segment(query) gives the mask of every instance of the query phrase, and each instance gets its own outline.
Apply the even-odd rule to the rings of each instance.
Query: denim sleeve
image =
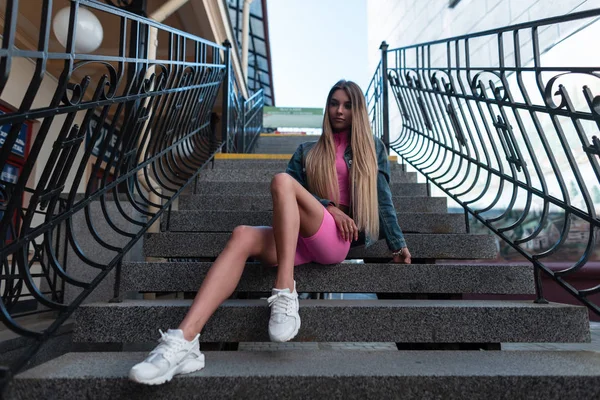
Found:
[[[306,190],[310,192],[306,180],[306,174],[302,164],[302,157],[303,145],[300,145],[293,155],[289,162],[285,172],[290,175],[300,183]],[[334,202],[327,199],[323,199],[311,193],[325,208]]]
[[[388,248],[392,251],[396,251],[407,246],[401,229],[398,223],[398,219],[392,199],[390,184],[390,170],[388,158],[383,143],[376,137],[377,144],[378,174],[377,180],[380,230],[386,241]]]

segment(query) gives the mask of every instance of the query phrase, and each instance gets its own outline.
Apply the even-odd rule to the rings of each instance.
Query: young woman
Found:
[[[199,348],[199,334],[212,314],[235,291],[248,257],[258,258],[267,265],[277,266],[277,275],[272,295],[267,301],[272,309],[268,327],[271,340],[279,342],[289,341],[297,335],[300,325],[298,296],[293,275],[295,266],[309,262],[328,264],[339,263],[346,258],[352,242],[363,236],[367,247],[383,236],[393,254],[393,262],[410,263],[411,257],[399,226],[389,186],[389,168],[387,152],[382,142],[373,136],[370,127],[363,93],[355,83],[341,80],[329,92],[325,110],[322,135],[317,142],[303,143],[297,150],[290,161],[286,172],[275,175],[271,183],[273,206],[273,227],[238,226],[209,271],[199,290],[191,307],[178,329],[161,332],[160,343],[145,360],[132,368],[129,375],[133,381],[148,384],[160,384],[170,380],[174,375],[196,371],[204,367],[204,357]]]

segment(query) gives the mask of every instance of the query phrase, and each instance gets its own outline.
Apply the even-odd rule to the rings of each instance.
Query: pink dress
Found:
[[[335,264],[339,263],[345,259],[349,251],[351,242],[343,239],[338,230],[332,215],[324,208],[323,219],[319,229],[314,235],[305,238],[299,235],[294,265],[298,265],[313,262],[323,264]],[[340,192],[340,204],[350,206],[351,201],[349,179],[349,171],[344,158],[344,153],[349,143],[349,132],[342,132],[333,135],[336,146],[336,160],[335,164]]]

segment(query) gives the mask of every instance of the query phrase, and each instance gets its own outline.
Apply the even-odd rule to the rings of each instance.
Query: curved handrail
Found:
[[[578,13],[384,51],[385,72],[380,62],[366,93],[374,133],[382,138],[382,126],[388,123],[392,136],[389,145],[398,155],[465,210],[465,214],[503,240],[506,245],[503,253],[530,261],[534,267],[538,302],[544,302],[541,277],[543,273],[599,315],[600,306],[589,299],[591,295],[600,293],[600,286],[593,283],[575,287],[569,280],[580,271],[586,271],[589,259],[599,260],[597,231],[600,227],[600,168],[598,160],[600,153],[600,64],[582,57],[578,64],[568,53],[568,48],[595,38],[600,30],[600,8]],[[382,95],[385,84],[389,87],[397,107],[386,104]],[[548,264],[557,259],[569,265],[558,270]],[[390,109],[392,124],[383,118],[382,109]]]
[[[18,68],[28,68],[33,62],[32,77],[16,110],[0,115],[0,124],[6,134],[0,150],[0,165],[5,172],[0,179],[0,276],[1,283],[0,318],[5,326],[22,336],[33,339],[33,344],[17,362],[1,368],[5,379],[19,371],[115,267],[119,271],[123,258],[159,219],[208,162],[231,138],[217,135],[213,107],[221,89],[227,99],[231,95],[230,86],[222,83],[238,84],[229,77],[229,48],[96,1],[74,0],[70,2],[71,16],[66,49],[57,51],[55,42],[50,47],[51,1],[44,1],[39,11],[40,33],[36,49],[15,48],[18,0],[6,1],[3,44],[0,50],[0,94],[13,87],[20,76]],[[74,23],[82,6],[119,22],[119,43],[112,44],[118,49],[96,54],[77,54],[74,45],[77,34]],[[254,135],[260,130],[263,95],[261,91],[247,101],[239,100],[250,115],[245,126],[235,125],[226,127],[232,138],[247,129]],[[40,311],[59,312],[47,328],[39,331],[28,329],[18,317]],[[35,125],[35,132],[27,146],[26,158],[14,153],[15,144],[20,145],[22,127]],[[32,310],[23,311],[16,308],[26,295],[37,304]],[[164,38],[158,52],[149,51],[150,37]],[[18,173],[14,180],[8,173],[16,168]],[[129,37],[140,37],[138,43],[129,41]]]

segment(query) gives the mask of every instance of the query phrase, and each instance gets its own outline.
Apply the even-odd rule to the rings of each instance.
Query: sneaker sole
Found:
[[[297,335],[301,326],[301,321],[302,320],[298,319],[298,323],[295,329],[289,338],[285,339],[286,340],[281,340],[277,338],[275,338],[269,334],[270,340],[273,342],[282,343],[287,342],[295,338]]]
[[[175,366],[162,375],[149,380],[139,380],[134,377],[133,378],[130,374],[129,378],[133,381],[141,384],[152,385],[159,385],[171,381],[174,376],[182,374],[186,374],[198,371],[205,367],[205,358],[204,354],[200,354],[200,358],[187,360]]]

